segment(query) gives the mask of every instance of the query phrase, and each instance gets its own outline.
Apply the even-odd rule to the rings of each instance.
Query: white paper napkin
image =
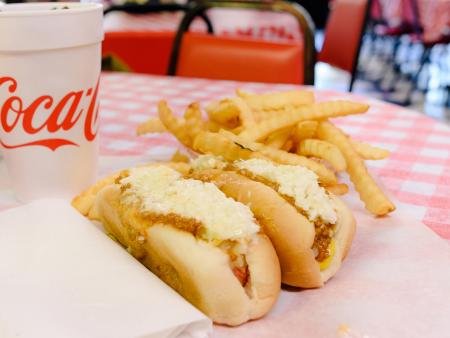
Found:
[[[211,333],[211,321],[162,282],[114,242],[74,210],[67,202],[52,199],[39,201],[0,213],[0,338],[153,338],[166,337],[205,338]]]

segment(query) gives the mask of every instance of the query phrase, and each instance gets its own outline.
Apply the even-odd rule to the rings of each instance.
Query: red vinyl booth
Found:
[[[106,32],[102,47],[102,57],[110,56],[115,57],[121,61],[130,71],[161,75],[166,75],[172,48],[175,32]]]
[[[230,79],[240,81],[248,81],[278,83],[304,83],[303,64],[303,46],[302,42],[290,43],[274,43],[263,41],[239,38],[239,39],[196,33],[186,33],[183,37],[178,58],[178,63],[176,71],[176,76],[208,78],[213,79]]]

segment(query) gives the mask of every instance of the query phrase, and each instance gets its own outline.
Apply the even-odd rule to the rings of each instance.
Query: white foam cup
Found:
[[[98,152],[98,125],[99,79],[101,63],[101,42],[103,38],[102,17],[102,5],[90,3],[38,3],[36,4],[7,4],[0,7],[0,142],[11,182],[17,198],[23,201],[28,201],[45,197],[57,197],[70,198],[93,182],[96,176]]]

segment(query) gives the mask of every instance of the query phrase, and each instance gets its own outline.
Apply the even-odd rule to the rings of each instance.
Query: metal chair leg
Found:
[[[418,80],[421,73],[424,67],[429,61],[431,50],[431,48],[425,47],[421,58],[420,65],[417,71],[413,76],[412,81],[412,85],[408,93],[408,97],[410,97],[414,91],[418,89]]]
[[[447,85],[446,88],[446,107],[449,107],[450,109],[450,85]]]
[[[411,104],[411,99],[412,95],[417,88],[418,87],[417,83],[419,76],[422,71],[425,64],[429,62],[430,53],[432,48],[424,47],[424,49],[423,53],[421,57],[420,66],[412,77],[411,80],[411,84],[409,89],[405,97],[405,100],[401,101],[390,100],[388,99],[387,101],[404,106],[412,105]]]
[[[397,38],[394,43],[393,54],[392,67],[392,71],[393,75],[389,82],[387,86],[383,91],[389,93],[394,92],[398,84],[402,77],[401,69],[401,65],[398,61],[398,54],[401,43],[400,38]]]
[[[380,74],[375,74],[370,81],[373,82],[376,89],[383,92],[387,91],[382,88],[382,84],[385,78],[386,72],[386,67],[392,68],[395,73],[397,73],[395,64],[396,60],[397,51],[400,44],[400,39],[397,37],[391,37],[394,39],[393,42],[394,43],[392,55],[381,55],[377,58],[379,63],[383,63],[384,67],[383,65],[381,72],[377,72]],[[383,37],[384,40],[392,38],[390,37]]]

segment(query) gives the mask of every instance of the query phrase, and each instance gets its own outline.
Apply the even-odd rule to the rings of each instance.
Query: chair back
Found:
[[[206,78],[213,79],[224,79],[240,81],[246,81],[276,83],[293,83],[298,84],[304,82],[303,58],[303,43],[292,44],[288,43],[282,44],[250,39],[221,37],[198,33],[186,33],[183,37],[176,72],[177,76]]]
[[[119,71],[124,70],[143,73],[162,75],[166,75],[172,49],[175,33],[171,31],[161,31],[143,30],[141,31],[125,30],[123,31],[107,31],[102,45],[103,69]],[[122,12],[135,15],[141,15],[164,12],[186,12],[193,7],[191,4],[183,5],[174,3],[172,4],[162,4],[149,2],[144,4],[132,3],[127,3],[120,5],[111,5],[104,10],[104,15],[107,16],[113,12]],[[205,22],[208,32],[213,33],[212,23],[207,16],[203,14],[199,16]]]
[[[368,16],[368,11],[370,5],[368,0],[336,0],[332,2],[332,7],[326,27],[323,46],[318,56],[318,60],[326,63],[343,70],[350,72],[352,75],[352,80],[350,86],[350,91],[352,86],[356,70],[360,47],[364,31]]]
[[[168,71],[168,75],[246,81],[281,83],[314,84],[314,73],[315,55],[313,25],[309,16],[300,6],[280,1],[264,3],[247,1],[231,2],[221,2],[200,3],[185,15],[179,27],[175,39]],[[303,41],[281,43],[237,37],[235,38],[194,33],[187,33],[190,25],[194,18],[209,9],[215,7],[247,8],[248,9],[267,10],[290,13],[296,17],[303,34]]]

